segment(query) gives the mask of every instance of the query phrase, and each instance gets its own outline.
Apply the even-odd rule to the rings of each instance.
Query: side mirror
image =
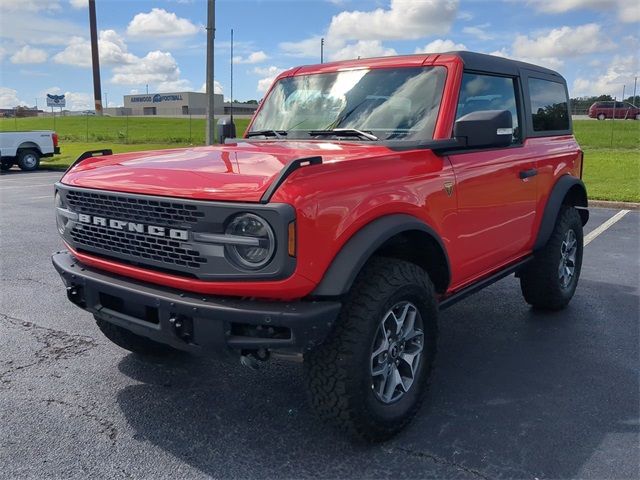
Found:
[[[463,116],[456,121],[454,127],[454,137],[461,145],[470,148],[495,147],[506,147],[511,145],[513,136],[513,125],[512,116],[510,112],[506,110],[488,110],[484,111],[475,111]]]

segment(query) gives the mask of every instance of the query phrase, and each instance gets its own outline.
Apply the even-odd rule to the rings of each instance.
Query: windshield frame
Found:
[[[300,74],[296,74],[297,70],[285,72],[276,78],[263,98],[243,136],[245,140],[277,142],[290,141],[355,142],[359,143],[368,142],[374,144],[395,147],[409,148],[413,145],[431,144],[437,141],[438,127],[441,119],[442,107],[448,96],[450,69],[447,63],[418,64],[409,63],[405,65],[364,65],[356,67],[322,71],[305,72]],[[268,100],[277,88],[280,82],[296,77],[319,75],[333,75],[348,71],[363,70],[369,72],[379,70],[397,71],[402,69],[407,69],[431,71],[439,70],[439,77],[435,80],[440,83],[436,85],[439,89],[434,96],[438,103],[433,102],[432,113],[433,120],[432,124],[425,124],[414,133],[410,138],[386,137],[373,141],[355,136],[340,136],[337,132],[334,138],[328,134],[318,137],[311,136],[307,132],[319,129],[316,128],[302,129],[291,129],[280,138],[254,136],[249,138],[248,133],[263,130],[269,130],[269,128],[260,128],[254,127]],[[376,134],[382,129],[370,129],[362,128],[364,132]],[[339,126],[351,130],[359,128],[350,126],[346,127]],[[427,113],[420,117],[417,124],[426,117]],[[337,119],[345,112],[343,108],[338,115]],[[407,78],[416,78],[417,76]]]

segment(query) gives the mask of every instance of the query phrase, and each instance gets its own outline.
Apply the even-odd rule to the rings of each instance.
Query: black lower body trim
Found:
[[[85,267],[67,252],[58,252],[52,256],[52,262],[64,281],[70,301],[101,319],[158,342],[198,354],[216,354],[236,351],[266,349],[291,352],[302,352],[310,350],[321,343],[329,333],[340,311],[341,303],[337,301],[310,301],[276,302],[199,295],[166,288],[125,278]]]
[[[485,288],[507,276],[517,272],[533,259],[533,256],[529,256],[522,260],[483,279],[441,300],[439,304],[439,309],[443,310],[451,306],[469,296]]]

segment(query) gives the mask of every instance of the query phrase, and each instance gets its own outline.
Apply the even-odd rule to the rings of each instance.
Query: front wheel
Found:
[[[554,229],[546,246],[535,254],[534,260],[526,267],[520,276],[521,290],[526,301],[535,308],[551,310],[558,310],[566,307],[575,293],[581,270],[583,251],[583,230],[580,216],[574,207],[563,206],[558,216]]]
[[[598,114],[597,119],[601,121],[605,120],[606,119],[606,115],[602,113],[600,114]]]
[[[421,404],[436,351],[437,325],[437,307],[433,286],[426,272],[414,264],[396,259],[374,258],[363,269],[346,300],[335,329],[325,343],[305,356],[305,375],[312,405],[319,415],[356,437],[369,441],[383,441],[398,433],[415,415]]]

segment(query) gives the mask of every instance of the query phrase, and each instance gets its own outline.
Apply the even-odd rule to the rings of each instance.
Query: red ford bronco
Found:
[[[140,354],[162,355],[178,349],[201,354],[224,352],[239,355],[245,364],[284,354],[303,356],[311,404],[323,416],[355,435],[374,442],[388,438],[406,425],[420,407],[436,351],[438,311],[512,273],[519,278],[524,299],[535,308],[556,310],[565,307],[573,296],[580,275],[583,247],[583,226],[588,221],[587,196],[581,177],[583,153],[573,137],[566,82],[557,72],[524,63],[467,51],[347,61],[294,68],[279,75],[241,139],[228,139],[225,145],[101,156],[82,155],[56,186],[57,227],[69,251],[55,253],[52,259],[66,286],[69,300],[93,314],[101,331],[117,345]]]

